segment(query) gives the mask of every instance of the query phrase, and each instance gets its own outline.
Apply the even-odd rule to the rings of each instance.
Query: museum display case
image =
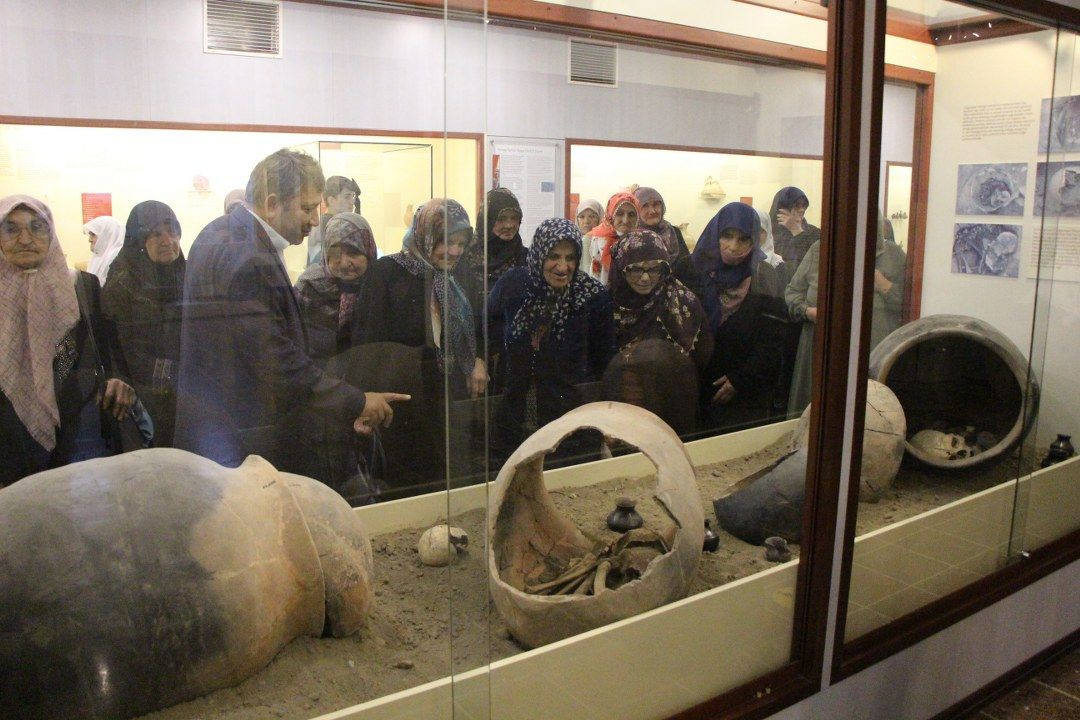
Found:
[[[867,484],[866,452],[863,456],[862,488],[852,489],[849,519],[855,529],[844,625],[845,661],[862,664],[903,632],[913,613],[922,617],[943,616],[1005,569],[1016,573],[1031,562],[1032,552],[1077,530],[1076,469],[1051,462],[1071,456],[1065,443],[1055,457],[1050,446],[1076,422],[1074,389],[1065,370],[1074,286],[1068,238],[1075,232],[1067,205],[1064,175],[1047,184],[1047,177],[1069,164],[1069,109],[1075,89],[1076,33],[975,7],[949,6],[935,18],[902,2],[888,2],[888,19],[923,23],[937,40],[937,66],[932,87],[919,89],[925,121],[914,117],[913,126],[927,135],[912,174],[910,205],[896,208],[892,182],[895,171],[884,150],[890,111],[883,107],[881,121],[883,178],[873,244],[868,242],[862,313],[869,321],[859,354],[870,378],[885,384],[904,411],[905,437],[901,469],[887,485]],[[883,405],[868,398],[864,420],[868,434]],[[1006,55],[1026,58],[1023,69],[998,61]],[[898,215],[905,230],[896,233]]]
[[[1076,17],[1038,2],[1009,15],[994,3],[797,1],[642,4],[586,0],[158,0],[123,4],[14,0],[0,9],[7,44],[0,48],[0,196],[33,195],[51,209],[56,239],[71,268],[101,268],[85,225],[110,215],[142,259],[134,206],[152,198],[173,209],[187,277],[173,303],[184,328],[175,351],[178,437],[173,445],[58,467],[0,490],[0,518],[72,517],[68,530],[156,535],[132,563],[131,618],[119,624],[94,593],[73,614],[100,628],[92,639],[18,631],[63,615],[62,604],[0,603],[0,657],[0,685],[28,703],[99,718],[348,718],[765,717],[790,707],[1075,560],[1080,554],[1080,466],[1067,439],[1080,436],[1070,360],[1076,349],[1080,62]],[[260,161],[281,148],[315,159],[325,180],[316,210],[305,179],[293,198]],[[210,251],[221,223],[243,223],[265,250],[253,279],[226,266],[241,250]],[[325,409],[357,393],[406,393],[385,423]],[[170,611],[166,568],[187,567],[213,589]],[[286,416],[291,431],[266,442],[247,402]],[[87,583],[123,564],[120,552],[81,562]],[[141,669],[113,654],[122,642],[151,648]],[[71,683],[47,673],[53,654],[72,652]],[[237,458],[205,439],[237,425]],[[304,217],[290,231],[265,189]],[[59,558],[77,542],[57,532],[43,557]],[[184,472],[201,506],[182,500]],[[69,485],[68,505],[43,489]],[[0,564],[0,589],[17,575]]]

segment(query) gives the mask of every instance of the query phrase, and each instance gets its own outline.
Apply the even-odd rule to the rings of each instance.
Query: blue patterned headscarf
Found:
[[[568,318],[583,309],[592,298],[605,291],[603,285],[583,272],[580,267],[581,255],[581,234],[575,222],[562,218],[552,218],[542,222],[536,229],[527,259],[528,278],[524,302],[507,329],[507,343],[517,342],[530,337],[541,326],[547,326],[551,337],[558,340],[563,339]],[[551,287],[543,278],[543,265],[549,253],[561,242],[568,242],[573,246],[578,262],[578,266],[567,287],[559,291]]]
[[[456,365],[467,379],[471,376],[476,356],[476,338],[471,306],[466,296],[449,271],[435,268],[430,261],[433,250],[455,233],[463,230],[472,231],[467,212],[459,203],[451,199],[435,198],[417,208],[410,228],[403,237],[402,250],[391,257],[414,276],[431,279],[432,291],[441,309],[446,341],[436,348],[440,366],[444,368],[449,364]]]

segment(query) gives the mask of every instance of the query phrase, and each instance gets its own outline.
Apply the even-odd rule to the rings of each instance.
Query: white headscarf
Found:
[[[766,260],[771,266],[775,267],[783,262],[783,258],[775,252],[772,228],[772,224],[767,213],[755,208],[759,218],[764,237],[759,245],[760,249],[766,254]]]
[[[36,442],[49,452],[56,446],[55,431],[61,421],[55,395],[53,363],[57,344],[79,320],[79,309],[72,275],[57,238],[51,212],[40,200],[22,195],[13,195],[0,199],[0,223],[18,206],[25,206],[48,222],[50,233],[50,245],[42,264],[34,270],[21,270],[0,256],[0,388],[11,403],[18,417]]]
[[[97,276],[102,286],[106,283],[108,271],[113,261],[123,246],[125,234],[125,229],[116,219],[110,216],[100,216],[83,225],[83,232],[87,234],[92,232],[97,238],[92,251],[92,255],[87,268],[88,272]]]
[[[604,217],[604,212],[603,207],[598,200],[592,199],[587,199],[579,204],[576,217],[580,217],[585,210],[593,210],[597,217],[598,221],[602,221]]]

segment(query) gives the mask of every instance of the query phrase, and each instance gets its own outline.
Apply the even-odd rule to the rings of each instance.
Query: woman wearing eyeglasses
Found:
[[[0,398],[0,488],[35,472],[82,460],[107,455],[115,451],[106,437],[104,411],[122,419],[135,403],[135,393],[126,379],[126,370],[111,326],[100,312],[98,279],[90,273],[73,273],[69,268],[55,231],[51,213],[42,201],[22,195],[0,198]]]
[[[671,258],[664,239],[654,231],[638,228],[619,239],[612,251],[612,290],[618,352],[609,365],[604,376],[605,396],[640,406],[654,412],[681,434],[696,428],[698,417],[698,371],[711,358],[713,345],[704,310],[697,297],[673,275]]]
[[[750,205],[735,201],[721,209],[705,228],[691,256],[697,293],[704,307],[714,339],[714,351],[702,374],[703,403],[709,426],[716,429],[733,430],[763,423],[769,419],[781,361],[782,342],[781,329],[787,312],[782,298],[782,280],[759,247],[760,222],[756,212]]]

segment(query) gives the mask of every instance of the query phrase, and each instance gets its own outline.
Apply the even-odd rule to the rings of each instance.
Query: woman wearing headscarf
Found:
[[[765,261],[774,267],[781,271],[781,277],[786,279],[786,271],[784,271],[784,260],[779,254],[775,252],[774,237],[772,230],[772,224],[768,216],[764,211],[755,208],[761,226],[759,246],[765,255]]]
[[[136,392],[154,421],[154,442],[157,447],[171,447],[175,427],[177,371],[179,359],[183,289],[186,263],[180,248],[181,227],[175,214],[167,204],[152,200],[140,203],[132,209],[127,219],[123,248],[117,258],[102,293],[102,309],[116,324],[119,340]]]
[[[377,249],[370,224],[361,216],[351,212],[334,215],[324,227],[323,250],[319,262],[309,266],[299,278],[296,285],[300,307],[308,335],[308,355],[321,364],[351,346],[356,303],[363,288],[365,275],[377,258]]]
[[[514,268],[525,266],[527,254],[519,231],[523,217],[521,206],[514,194],[507,188],[495,188],[487,193],[486,206],[478,215],[477,228],[484,228],[485,235],[471,245],[455,268],[455,274],[466,293],[475,314],[477,338],[483,337],[484,310],[488,295],[501,277]],[[500,392],[504,382],[501,343],[489,342],[487,349],[487,365],[492,378],[492,392]],[[492,338],[501,337],[502,326],[492,326]]]
[[[488,317],[506,327],[502,339],[506,354],[507,382],[504,397],[496,413],[493,443],[498,453],[509,454],[527,434],[584,402],[579,384],[600,380],[615,349],[612,303],[607,289],[581,270],[582,253],[580,232],[574,222],[559,217],[542,221],[535,232],[526,267],[512,270],[499,281],[488,300]],[[599,438],[580,436],[560,446],[561,454],[573,454],[599,448]]]
[[[57,238],[51,213],[43,202],[29,196],[13,195],[0,199],[0,408],[0,487],[34,473],[85,459],[111,454],[117,449],[108,436],[105,411],[118,419],[129,414],[135,399],[112,328],[100,311],[100,291],[96,275],[71,272]],[[98,384],[99,370],[104,372],[103,387]],[[95,343],[87,330],[92,325]]]
[[[84,234],[88,235],[92,254],[86,270],[98,277],[100,286],[104,286],[111,266],[124,244],[125,233],[124,228],[116,219],[110,216],[99,216],[86,223],[83,227]]]
[[[599,225],[604,214],[602,205],[596,199],[587,199],[578,205],[575,221],[583,237]]]
[[[776,251],[794,272],[798,267],[810,246],[820,238],[820,230],[806,221],[805,216],[809,201],[805,193],[797,187],[789,186],[783,188],[775,194],[770,213],[770,217]]]
[[[795,417],[802,413],[811,400],[813,347],[817,313],[820,242],[815,242],[809,249],[787,286],[784,294],[790,317],[796,322],[800,332],[794,361],[789,393],[788,408],[788,417]]]
[[[619,240],[613,254],[612,292],[618,351],[604,374],[605,396],[644,407],[661,417],[679,433],[689,432],[695,428],[698,412],[698,371],[711,358],[713,345],[704,310],[696,296],[674,276],[670,256],[664,241],[656,232],[638,227]]]
[[[650,187],[639,187],[633,192],[640,206],[640,217],[639,226],[652,231],[660,237],[669,256],[669,263],[673,264],[681,258],[690,254],[679,228],[673,225],[665,219],[666,211],[666,204],[659,192]]]
[[[615,194],[609,199],[606,212],[602,222],[585,237],[586,246],[589,250],[589,274],[600,281],[605,287],[610,287],[611,251],[618,239],[637,227],[640,217],[640,207],[634,195],[626,190]]]
[[[452,272],[472,239],[472,229],[466,210],[453,199],[435,198],[418,207],[398,253],[380,257],[368,272],[357,307],[358,331],[353,343],[393,343],[398,347],[389,352],[416,350],[417,361],[396,361],[394,371],[401,376],[392,380],[395,387],[419,387],[409,408],[400,413],[402,423],[396,422],[387,452],[387,481],[398,486],[416,486],[445,477],[446,460],[442,441],[432,441],[432,436],[442,437],[446,423],[445,401],[481,396],[488,385],[486,365],[478,350],[472,307]],[[400,434],[407,432],[413,435],[409,444]]]
[[[756,211],[746,203],[732,202],[723,207],[706,226],[692,254],[699,298],[703,304],[714,339],[714,351],[702,373],[703,402],[709,425],[715,428],[738,429],[767,421],[773,415],[771,407],[781,360],[780,323],[786,312],[781,299],[782,281],[777,272],[765,259],[765,254],[760,248],[760,224]]]
[[[455,200],[438,198],[424,203],[415,212],[411,226],[404,236],[402,250],[379,259],[369,272],[361,299],[359,341],[365,343],[388,341],[416,347],[425,347],[427,356],[436,363],[440,375],[445,373],[453,397],[478,397],[485,391],[488,379],[484,359],[478,355],[472,308],[464,292],[451,272],[472,240],[472,230],[466,210]]]
[[[805,213],[809,205],[809,200],[803,191],[797,187],[789,186],[783,188],[775,195],[770,212],[776,252],[783,258],[786,272],[785,279],[790,280],[797,271],[810,246],[820,239],[820,230],[805,220]],[[797,318],[785,324],[783,332],[783,366],[780,373],[777,401],[782,404],[785,398],[791,398],[794,367],[796,362],[802,329],[802,320]]]
[[[906,255],[896,242],[887,238],[890,228],[884,215],[879,213],[879,223],[876,249],[870,347],[871,351],[887,336],[900,327],[904,299]]]

